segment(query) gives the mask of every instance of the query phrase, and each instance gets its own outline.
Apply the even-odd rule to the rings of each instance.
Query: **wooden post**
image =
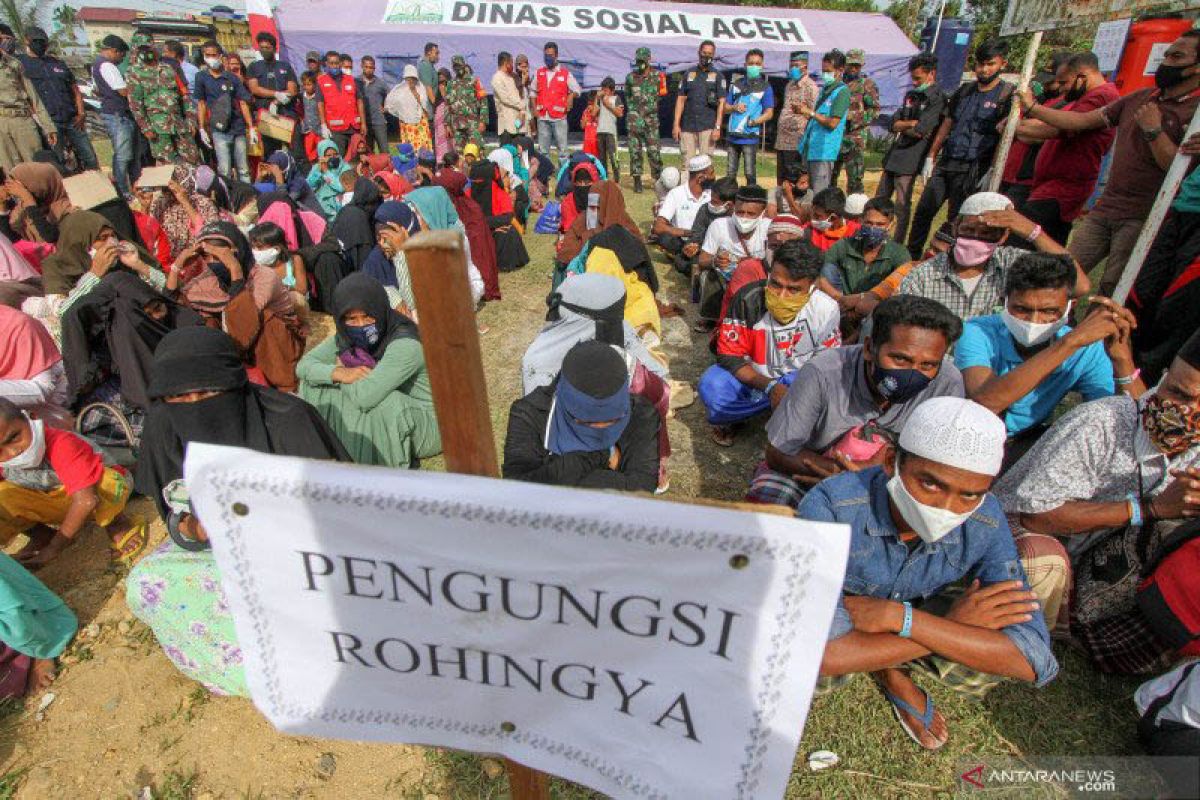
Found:
[[[1169,168],[1154,204],[1136,242],[1113,294],[1114,301],[1120,305],[1124,304],[1151,246],[1183,180],[1189,163],[1193,157],[1177,153]],[[1200,133],[1200,107],[1194,114],[1182,141]]]
[[[430,231],[413,236],[404,246],[420,320],[420,331],[448,472],[498,478],[500,474],[490,416],[485,377],[461,234],[454,231]],[[505,758],[511,797],[515,800],[549,800],[549,775]]]
[[[1024,63],[1017,91],[1012,98],[1010,111],[1003,134],[995,155],[988,190],[994,192],[999,191],[1005,166],[1020,117],[1020,106],[1019,95],[1029,86],[1043,34],[1041,30],[1034,32]]]

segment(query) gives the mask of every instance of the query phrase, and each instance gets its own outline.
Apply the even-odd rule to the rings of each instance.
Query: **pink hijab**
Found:
[[[39,277],[40,273],[18,250],[14,245],[4,234],[0,234],[0,280],[11,281],[24,281],[30,278]]]
[[[284,231],[286,243],[289,249],[294,252],[298,250],[300,246],[298,233],[293,218],[293,209],[281,201],[271,204],[259,217],[259,224],[270,222],[277,224]],[[311,241],[315,244],[322,240],[327,223],[319,214],[299,207],[295,212],[304,226]]]
[[[23,312],[0,304],[0,378],[11,380],[27,380],[43,372],[63,359],[47,328]]]

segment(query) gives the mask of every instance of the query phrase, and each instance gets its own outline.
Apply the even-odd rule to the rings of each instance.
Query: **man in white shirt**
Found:
[[[711,157],[705,154],[692,157],[687,163],[688,181],[670,190],[663,199],[651,230],[652,239],[664,250],[673,257],[676,269],[684,274],[690,274],[692,257],[685,255],[683,251],[697,213],[710,199],[710,189],[715,177],[715,170]]]
[[[697,331],[706,331],[718,322],[729,282],[737,266],[746,259],[757,259],[765,263],[767,248],[767,233],[772,219],[766,217],[767,195],[765,188],[755,184],[740,188],[734,200],[734,208],[731,216],[715,220],[708,228],[693,271],[693,301],[700,303]]]

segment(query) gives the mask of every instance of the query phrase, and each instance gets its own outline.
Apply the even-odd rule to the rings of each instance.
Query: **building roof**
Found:
[[[138,12],[132,9],[84,6],[79,9],[75,18],[81,23],[131,23],[138,18]]]

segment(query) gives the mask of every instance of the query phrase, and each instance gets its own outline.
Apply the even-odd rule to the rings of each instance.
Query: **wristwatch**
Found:
[[[1153,143],[1163,131],[1162,126],[1146,130],[1142,130],[1142,135],[1145,140],[1150,143]]]

